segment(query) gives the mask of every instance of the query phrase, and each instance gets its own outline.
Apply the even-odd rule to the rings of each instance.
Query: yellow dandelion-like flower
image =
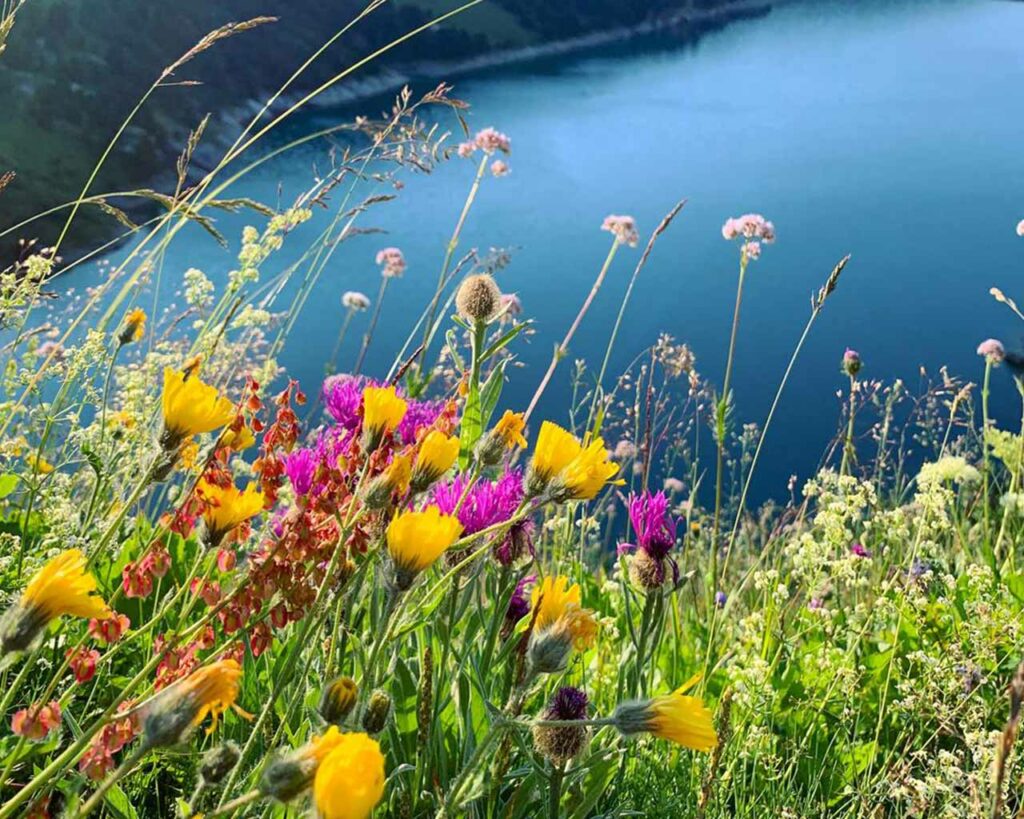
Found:
[[[532,608],[537,613],[529,648],[529,658],[532,669],[541,673],[554,673],[564,670],[574,647],[581,650],[593,645],[597,632],[597,623],[592,613],[580,605],[581,596],[578,584],[571,584],[566,577],[546,577],[532,592]]]
[[[387,548],[397,570],[407,576],[409,584],[415,575],[427,568],[457,539],[463,528],[456,517],[442,514],[436,506],[431,506],[422,511],[410,511],[399,514],[389,524],[386,534]]]
[[[717,745],[718,739],[714,728],[712,714],[699,698],[684,694],[699,681],[701,675],[697,674],[674,692],[643,701],[623,703],[618,706],[612,716],[615,726],[625,735],[646,732],[696,751],[709,752]]]
[[[253,433],[249,427],[244,425],[237,431],[230,429],[223,433],[220,439],[221,445],[235,451],[242,451],[252,446],[255,442],[255,438]]]
[[[538,585],[534,586],[531,597],[532,608],[537,611],[535,630],[542,630],[552,625],[568,611],[573,608],[579,608],[581,603],[581,592],[578,584],[570,584],[569,579],[563,576],[552,577],[548,576]],[[539,602],[540,609],[536,610]]]
[[[584,500],[592,498],[608,483],[622,484],[621,480],[613,480],[618,471],[618,466],[608,460],[608,453],[601,438],[597,438],[586,446],[582,445],[574,435],[554,423],[546,421],[541,426],[527,482],[529,493],[537,495],[550,485],[552,497],[557,501],[574,500]]]
[[[458,437],[450,437],[437,430],[432,430],[425,437],[419,447],[412,479],[413,488],[418,492],[423,491],[449,470],[454,464],[458,456],[460,448],[460,441]]]
[[[528,445],[523,433],[525,428],[525,417],[523,413],[515,413],[507,409],[494,427],[494,432],[503,442],[507,448],[512,449],[516,447],[524,448]]]
[[[146,313],[141,309],[135,308],[127,314],[121,331],[119,335],[119,341],[122,345],[141,340],[145,333],[145,326],[147,319]]]
[[[224,488],[201,479],[197,486],[197,492],[207,505],[203,512],[203,518],[211,545],[215,545],[237,526],[258,514],[264,509],[264,494],[251,483],[246,486],[245,490],[240,490],[232,484]]]
[[[166,431],[171,437],[170,443],[175,446],[183,439],[215,430],[229,423],[235,417],[235,408],[231,401],[221,396],[215,388],[204,383],[194,374],[187,378],[184,372],[165,367],[162,400],[163,419]]]
[[[366,450],[374,450],[385,435],[390,434],[401,422],[407,410],[407,402],[397,395],[395,386],[381,387],[368,386],[363,391],[363,425]]]
[[[318,767],[314,782],[314,800],[321,819],[366,819],[383,797],[385,784],[385,760],[377,742],[364,733],[349,733],[341,736],[341,740],[322,761]]]
[[[237,661],[230,659],[216,661],[193,672],[188,676],[161,691],[147,707],[143,721],[144,742],[149,747],[163,747],[176,744],[181,741],[209,715],[213,718],[207,734],[215,729],[221,715],[231,708],[246,718],[250,717],[235,704],[239,694],[242,669]]]
[[[581,451],[581,447],[576,437],[563,428],[549,421],[544,421],[541,426],[531,464],[531,470],[538,480],[546,484],[563,471]]]
[[[41,455],[33,455],[28,460],[29,465],[32,467],[34,472],[38,474],[44,475],[52,473],[56,468]]]

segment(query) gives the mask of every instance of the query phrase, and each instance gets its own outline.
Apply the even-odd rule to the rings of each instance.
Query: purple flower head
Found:
[[[637,544],[624,544],[619,547],[619,552],[630,551],[634,548],[639,548],[657,560],[667,557],[676,542],[677,521],[669,513],[669,502],[664,492],[660,491],[654,494],[646,491],[640,495],[632,495],[627,506],[631,524],[636,534]]]
[[[537,580],[535,575],[524,576],[518,583],[509,601],[505,617],[507,621],[513,624],[517,622],[527,615],[530,611],[530,604],[528,592],[528,588]]]
[[[406,412],[397,429],[399,440],[407,446],[415,443],[420,430],[431,427],[442,413],[445,403],[441,401],[427,401],[409,400]]]
[[[857,376],[862,367],[862,360],[860,354],[856,351],[850,348],[846,348],[842,361],[842,371],[851,377]]]
[[[494,548],[494,557],[500,565],[508,567],[513,565],[528,555],[532,559],[535,555],[533,536],[536,527],[531,519],[525,519],[512,525],[506,535]]]
[[[728,598],[726,593],[722,590],[718,590],[715,595],[715,605],[720,609],[725,607]]]
[[[324,405],[338,425],[348,430],[354,430],[360,425],[359,410],[361,405],[363,388],[367,385],[367,379],[363,376],[344,374],[331,376],[324,381],[322,388],[322,398]]]
[[[313,480],[319,464],[319,459],[316,453],[311,449],[301,448],[294,451],[285,457],[284,462],[285,471],[296,493],[301,496],[307,495],[312,487]]]
[[[808,604],[808,608],[813,611],[819,611],[823,606],[823,601],[820,597],[815,597],[810,600]]]
[[[565,686],[558,689],[551,701],[546,714],[550,719],[563,720],[581,720],[586,718],[589,702],[586,693],[576,687]]]
[[[855,555],[862,558],[871,558],[871,552],[859,542],[855,542],[850,547],[850,552]]]
[[[523,495],[521,474],[517,471],[509,471],[496,481],[481,480],[472,486],[456,515],[463,526],[464,535],[470,535],[511,518],[521,502]],[[449,482],[436,484],[433,493],[433,503],[445,514],[454,514],[459,501],[465,491],[466,480],[460,476]]]

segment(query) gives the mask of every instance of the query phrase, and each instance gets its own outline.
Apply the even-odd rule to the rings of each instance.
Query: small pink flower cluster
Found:
[[[492,127],[480,130],[471,141],[461,143],[458,148],[458,154],[462,157],[468,157],[476,150],[480,150],[489,155],[497,151],[507,154],[511,153],[511,141],[508,136]]]
[[[62,718],[62,714],[59,702],[55,700],[46,705],[35,706],[17,711],[13,716],[11,724],[11,729],[14,734],[25,738],[31,741],[39,741],[44,739],[52,732],[57,730],[60,726]]]
[[[746,260],[755,260],[760,258],[763,243],[770,244],[774,242],[776,237],[774,224],[759,214],[750,213],[737,217],[727,219],[722,228],[722,234],[725,239],[730,241],[739,238],[746,239],[740,250]]]
[[[406,268],[406,262],[403,254],[401,250],[395,247],[390,247],[380,250],[376,255],[376,264],[383,267],[382,272],[382,276],[387,277],[400,277],[404,272]]]
[[[1005,359],[1005,349],[1002,343],[998,340],[990,338],[982,342],[977,348],[977,354],[984,357],[995,366],[999,364]]]
[[[602,223],[601,230],[608,231],[614,234],[619,244],[626,244],[632,247],[636,246],[639,238],[635,220],[632,216],[612,214],[606,217]]]
[[[92,781],[100,781],[117,766],[112,756],[135,738],[142,729],[136,712],[121,719],[117,719],[106,725],[89,746],[79,761],[79,771]],[[124,702],[119,709],[123,712],[131,708],[131,702]]]
[[[510,169],[508,165],[505,161],[498,159],[493,162],[490,167],[491,172],[494,177],[498,178],[506,176],[510,173]]]
[[[161,542],[157,542],[138,562],[130,562],[122,569],[122,587],[126,597],[131,598],[146,598],[153,592],[154,578],[158,579],[165,576],[170,567],[171,559],[165,547]]]

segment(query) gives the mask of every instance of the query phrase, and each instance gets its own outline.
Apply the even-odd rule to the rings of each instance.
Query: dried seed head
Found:
[[[200,774],[204,782],[208,785],[217,785],[224,779],[237,763],[240,757],[240,750],[235,743],[230,741],[210,749],[203,755],[200,766]]]
[[[468,322],[485,322],[491,319],[500,307],[501,299],[501,293],[493,278],[486,274],[480,274],[467,277],[460,286],[456,296],[456,305],[459,315]]]

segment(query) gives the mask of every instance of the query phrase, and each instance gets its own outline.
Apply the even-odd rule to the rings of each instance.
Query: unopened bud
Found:
[[[363,729],[369,734],[374,735],[380,733],[386,725],[390,713],[392,702],[391,697],[385,692],[378,689],[371,694],[362,721]]]

